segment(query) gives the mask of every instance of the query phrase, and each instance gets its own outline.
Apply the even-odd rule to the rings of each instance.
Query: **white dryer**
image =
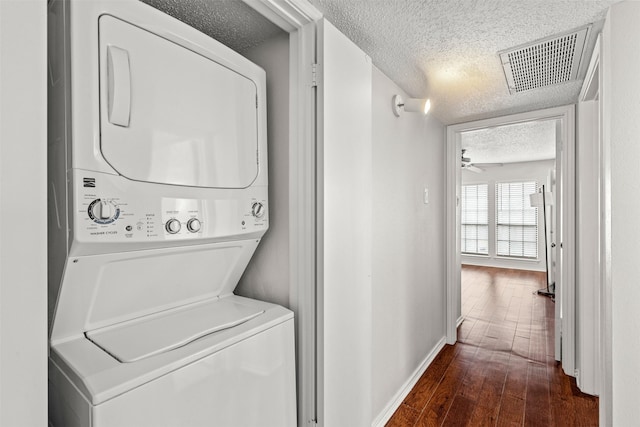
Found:
[[[268,225],[265,74],[258,66],[196,30],[140,2],[128,1],[54,0],[49,2],[49,135],[50,212],[49,253],[50,337],[49,382],[50,422],[54,427],[163,426],[293,426],[296,419],[293,313],[283,307],[234,295],[233,291]]]

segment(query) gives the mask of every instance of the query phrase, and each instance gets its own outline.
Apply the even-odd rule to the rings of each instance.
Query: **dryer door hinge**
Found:
[[[317,87],[318,85],[318,65],[319,64],[316,63],[312,64],[312,72],[311,87]]]

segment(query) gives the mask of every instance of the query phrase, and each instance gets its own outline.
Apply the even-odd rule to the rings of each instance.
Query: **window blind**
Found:
[[[501,256],[538,259],[538,231],[537,208],[531,207],[529,195],[536,192],[538,184],[534,181],[522,182],[496,183],[496,254]]]
[[[477,254],[488,255],[488,184],[479,184],[475,185],[462,185],[461,210],[461,252],[467,254]]]

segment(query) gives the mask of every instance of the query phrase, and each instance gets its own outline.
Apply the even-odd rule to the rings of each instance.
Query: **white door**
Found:
[[[548,280],[550,288],[555,287],[556,277],[556,258],[555,260],[556,253],[555,249],[556,229],[556,217],[555,213],[556,207],[555,199],[551,201],[547,201],[546,211],[547,215],[546,219],[547,221],[547,236],[548,270]],[[555,168],[548,175],[546,185],[547,190],[555,197],[556,191],[555,183],[556,181],[556,173]]]
[[[321,78],[318,89],[318,295],[319,400],[318,421],[323,426],[371,426],[371,294],[372,160],[372,66],[370,58],[326,20],[318,23],[318,59]]]
[[[555,179],[555,188],[554,213],[555,233],[553,243],[554,273],[555,284],[554,288],[556,301],[555,308],[555,345],[554,354],[555,360],[562,361],[562,282],[563,276],[562,271],[562,249],[563,245],[562,241],[563,181],[563,168],[562,161],[563,157],[562,148],[563,143],[562,138],[561,126],[557,123],[556,128],[556,156]]]
[[[601,165],[602,159],[602,150],[600,99],[600,84],[602,80],[600,62],[600,37],[598,37],[577,106],[577,196],[577,228],[576,285],[577,289],[576,350],[577,385],[583,392],[596,395],[601,393],[601,327],[600,295],[604,266],[602,248],[604,224],[602,193],[604,182]]]
[[[556,329],[555,340],[555,358],[562,361],[563,370],[567,375],[575,376],[575,368],[576,334],[575,330],[576,314],[575,263],[576,192],[575,187],[576,180],[575,155],[575,111],[572,107],[569,117],[557,121],[556,130],[557,146],[556,157],[556,224],[557,228],[556,245],[556,286],[555,325]],[[570,122],[564,124],[565,119]]]
[[[577,107],[578,151],[577,156],[578,166],[577,195],[578,199],[577,232],[578,243],[577,252],[577,286],[576,359],[576,367],[579,373],[577,380],[578,387],[585,393],[598,394],[598,372],[599,368],[598,349],[599,321],[598,296],[601,273],[600,268],[600,252],[599,169],[599,136],[598,100],[581,101]]]
[[[133,180],[188,186],[225,188],[245,188],[252,184],[258,173],[258,121],[257,98],[259,79],[249,78],[236,70],[248,68],[250,73],[259,67],[243,64],[233,70],[216,61],[150,32],[108,15],[102,15],[99,22],[100,40],[100,108],[101,152],[108,163],[120,174]]]

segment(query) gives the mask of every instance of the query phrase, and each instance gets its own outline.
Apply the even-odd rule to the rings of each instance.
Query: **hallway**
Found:
[[[534,291],[544,287],[545,273],[470,266],[462,266],[462,312],[465,319],[458,331],[458,343],[453,346],[448,345],[440,352],[386,426],[487,426],[491,425],[586,426],[598,426],[598,399],[581,393],[577,388],[575,379],[565,375],[554,359],[554,303],[548,298],[536,295]]]

